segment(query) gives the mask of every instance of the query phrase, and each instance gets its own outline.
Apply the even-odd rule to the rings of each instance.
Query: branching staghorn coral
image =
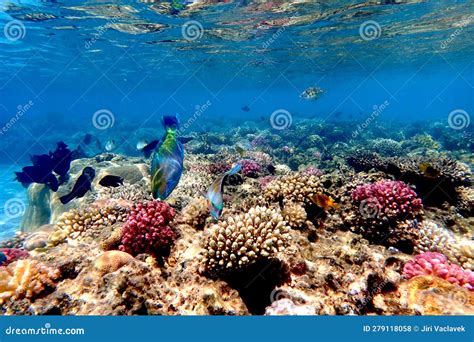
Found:
[[[284,249],[290,238],[289,233],[289,229],[280,212],[275,209],[257,206],[252,208],[246,213],[231,217],[212,226],[205,247],[206,266],[209,271],[219,273],[238,269],[251,264],[259,259],[268,257]]]
[[[59,278],[60,275],[58,270],[49,267],[35,260],[27,259],[19,260],[5,267],[0,267],[0,305],[10,298],[17,299],[26,298],[33,299],[49,288],[55,288],[55,280]]]

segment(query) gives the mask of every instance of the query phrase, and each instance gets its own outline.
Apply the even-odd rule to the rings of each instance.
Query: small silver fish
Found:
[[[136,145],[136,149],[140,151],[144,149],[144,147],[148,145],[148,141],[147,141],[143,139],[139,141],[138,141]]]
[[[115,149],[116,145],[114,140],[110,139],[112,140],[108,140],[105,145],[105,150],[108,152],[110,152]]]

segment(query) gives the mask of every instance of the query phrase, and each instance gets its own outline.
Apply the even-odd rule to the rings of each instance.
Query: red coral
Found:
[[[404,276],[409,279],[416,276],[423,275],[433,275],[444,279],[451,283],[459,285],[466,288],[471,291],[474,291],[474,272],[467,270],[465,270],[458,265],[452,264],[448,261],[447,257],[440,253],[432,252],[426,252],[415,256],[415,258],[404,265],[403,272]]]
[[[254,178],[258,177],[259,173],[261,173],[262,169],[262,166],[255,161],[249,159],[245,159],[238,162],[240,163],[242,168],[242,172],[245,176]]]
[[[412,216],[418,212],[422,207],[421,199],[418,198],[416,193],[406,184],[400,181],[394,181],[385,180],[372,184],[365,184],[357,187],[352,193],[353,200],[361,204],[361,205],[366,204],[372,208],[372,210],[376,209],[378,217],[383,216],[393,219],[408,216]]]
[[[164,202],[158,201],[148,201],[150,202],[140,203],[135,206],[129,214],[122,232],[121,243],[119,249],[130,254],[135,255],[142,253],[146,253],[158,256],[165,254],[169,249],[176,237],[176,235],[169,225],[175,215],[174,209]]]
[[[0,251],[5,257],[6,258],[0,258],[0,264],[1,266],[5,266],[17,260],[24,259],[29,257],[29,252],[23,249],[13,248],[1,248]]]

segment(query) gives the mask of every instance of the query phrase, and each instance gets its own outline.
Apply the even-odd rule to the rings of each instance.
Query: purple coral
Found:
[[[150,202],[140,203],[135,206],[129,214],[127,221],[122,231],[120,250],[128,253],[134,255],[145,253],[151,254],[157,256],[162,255],[169,250],[176,237],[174,232],[169,225],[175,215],[174,209],[164,202],[158,201],[148,201]]]
[[[435,252],[426,252],[415,256],[415,258],[404,265],[403,272],[404,276],[409,279],[416,276],[423,275],[431,275],[439,277],[446,280],[451,283],[459,285],[471,291],[474,291],[474,272],[467,270],[465,270],[461,267],[455,264],[451,264],[445,255]]]
[[[388,218],[398,218],[409,215],[412,216],[422,209],[422,204],[421,199],[418,198],[417,195],[408,185],[401,181],[396,181],[385,180],[372,184],[365,184],[357,187],[352,193],[353,200],[361,204],[361,206],[365,203],[373,209],[377,210],[378,216],[384,216]]]
[[[244,175],[245,176],[255,178],[262,172],[262,166],[255,161],[249,159],[245,159],[238,162],[242,165],[242,171]]]
[[[276,177],[274,176],[265,176],[258,179],[258,181],[259,185],[261,189],[265,189],[268,184],[272,182],[272,181],[276,179]]]
[[[0,248],[0,253],[4,255],[4,257],[0,259],[0,266],[5,266],[17,260],[24,259],[29,257],[29,254],[27,250],[16,248]]]

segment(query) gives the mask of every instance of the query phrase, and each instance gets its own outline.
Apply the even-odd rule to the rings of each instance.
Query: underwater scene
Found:
[[[326,0],[150,0],[120,1],[0,0],[0,315],[474,315],[474,191],[472,184],[474,139],[474,5],[473,1],[383,0],[332,1]]]

